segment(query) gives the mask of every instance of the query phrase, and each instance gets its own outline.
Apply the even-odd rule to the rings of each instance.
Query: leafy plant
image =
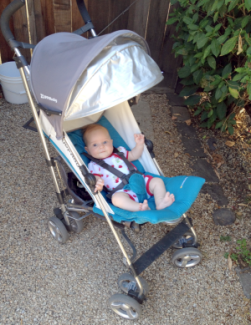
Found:
[[[236,123],[235,116],[243,107],[247,107],[250,103],[251,99],[251,38],[249,34],[251,31],[251,0],[175,0],[171,0],[171,4],[180,3],[170,15],[167,24],[177,24],[176,28],[177,34],[173,47],[176,57],[182,54],[183,60],[183,67],[179,69],[178,74],[184,87],[179,96],[190,96],[186,99],[185,103],[196,108],[194,115],[200,115],[201,127],[205,127],[209,128],[214,125],[216,129],[227,130],[232,135],[234,131],[233,127]],[[204,93],[202,98],[201,93]]]
[[[239,258],[250,266],[251,266],[251,252],[248,248],[246,239],[240,239],[242,240],[237,240],[237,244],[240,246],[236,246],[236,253],[233,253],[230,255],[231,259],[237,262],[238,262]],[[230,253],[225,253],[224,256],[226,258],[228,258],[229,254]]]
[[[231,241],[231,237],[229,235],[225,236],[221,235],[220,237],[220,241],[222,242],[229,241],[227,242]]]

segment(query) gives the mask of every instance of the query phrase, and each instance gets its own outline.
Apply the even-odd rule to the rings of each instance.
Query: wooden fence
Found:
[[[134,31],[146,39],[151,50],[152,57],[158,64],[161,70],[165,72],[168,87],[175,88],[177,80],[177,69],[180,65],[180,59],[175,59],[171,52],[173,41],[171,36],[174,32],[174,26],[166,26],[170,8],[170,0],[138,0],[133,4],[134,0],[85,0],[85,3],[95,28],[97,35],[131,4],[130,9],[123,14],[102,33],[103,34],[122,29],[128,29]],[[76,0],[26,0],[27,8],[24,5],[13,17],[10,23],[10,27],[13,34],[18,41],[36,44],[46,36],[56,32],[71,32],[81,27],[84,23],[77,7]],[[13,54],[0,31],[0,47],[2,63],[12,60]],[[3,10],[12,0],[0,0],[0,15]],[[30,61],[30,50],[21,50],[29,63]]]

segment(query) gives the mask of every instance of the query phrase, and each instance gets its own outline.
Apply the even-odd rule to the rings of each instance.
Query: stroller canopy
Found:
[[[56,33],[45,38],[35,47],[31,63],[31,83],[34,95],[38,103],[44,107],[58,111],[61,115],[52,115],[47,118],[55,130],[58,139],[62,137],[63,132],[62,128],[63,120],[74,120],[101,112],[137,95],[158,83],[163,79],[162,75],[157,65],[149,56],[149,49],[145,40],[134,32],[123,30],[88,40],[78,35],[67,33]]]

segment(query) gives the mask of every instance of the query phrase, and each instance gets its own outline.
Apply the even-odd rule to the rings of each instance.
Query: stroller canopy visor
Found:
[[[58,139],[62,137],[63,132],[62,128],[63,120],[74,120],[100,112],[128,99],[133,97],[159,83],[163,78],[159,68],[149,55],[149,49],[145,40],[134,32],[123,30],[88,40],[78,35],[67,33],[56,33],[45,38],[35,47],[31,63],[31,84],[36,101],[44,107],[58,111],[61,115],[53,115],[47,117],[55,131]]]

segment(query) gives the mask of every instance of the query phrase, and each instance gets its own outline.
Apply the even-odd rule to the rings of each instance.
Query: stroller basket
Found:
[[[117,283],[124,294],[114,294],[108,301],[110,308],[117,314],[126,319],[136,320],[141,314],[141,305],[146,298],[149,289],[146,281],[139,275],[170,247],[176,249],[172,256],[172,264],[182,268],[195,266],[201,261],[202,255],[198,249],[197,237],[192,224],[186,213],[195,200],[204,182],[202,178],[191,176],[181,176],[165,178],[154,156],[152,143],[146,139],[142,156],[134,164],[140,172],[162,179],[167,190],[175,195],[175,202],[170,206],[162,210],[156,210],[153,198],[147,200],[151,210],[132,212],[115,207],[103,192],[94,193],[96,178],[87,170],[89,161],[83,154],[85,147],[81,130],[84,126],[94,123],[107,127],[115,147],[123,146],[129,152],[135,145],[133,134],[141,132],[128,103],[132,98],[137,97],[144,91],[159,83],[163,79],[160,69],[150,56],[148,45],[144,39],[132,31],[124,30],[98,37],[83,1],[77,0],[78,7],[86,24],[74,33],[57,33],[46,37],[35,46],[16,41],[9,28],[9,21],[12,15],[25,4],[25,0],[14,0],[5,9],[1,18],[1,30],[6,40],[15,53],[15,60],[23,81],[37,130],[43,147],[47,165],[52,177],[59,205],[54,211],[55,216],[49,219],[48,226],[53,238],[63,244],[67,242],[70,233],[80,233],[84,227],[84,219],[91,214],[100,218],[106,220],[123,254],[125,262],[131,272],[120,275]],[[135,247],[124,231],[125,226],[138,233],[145,223],[157,224],[161,222],[176,226],[138,259]],[[18,48],[34,48],[30,68]],[[119,229],[132,250],[132,259],[127,253],[115,228]],[[55,158],[50,156],[45,138],[46,136],[60,155]],[[79,35],[87,31],[92,34],[92,39],[87,39]],[[56,169],[61,179],[63,187],[59,185]],[[25,74],[28,74],[31,83],[30,88]],[[70,173],[66,173],[65,164],[70,169]],[[37,106],[41,109],[38,116]]]

